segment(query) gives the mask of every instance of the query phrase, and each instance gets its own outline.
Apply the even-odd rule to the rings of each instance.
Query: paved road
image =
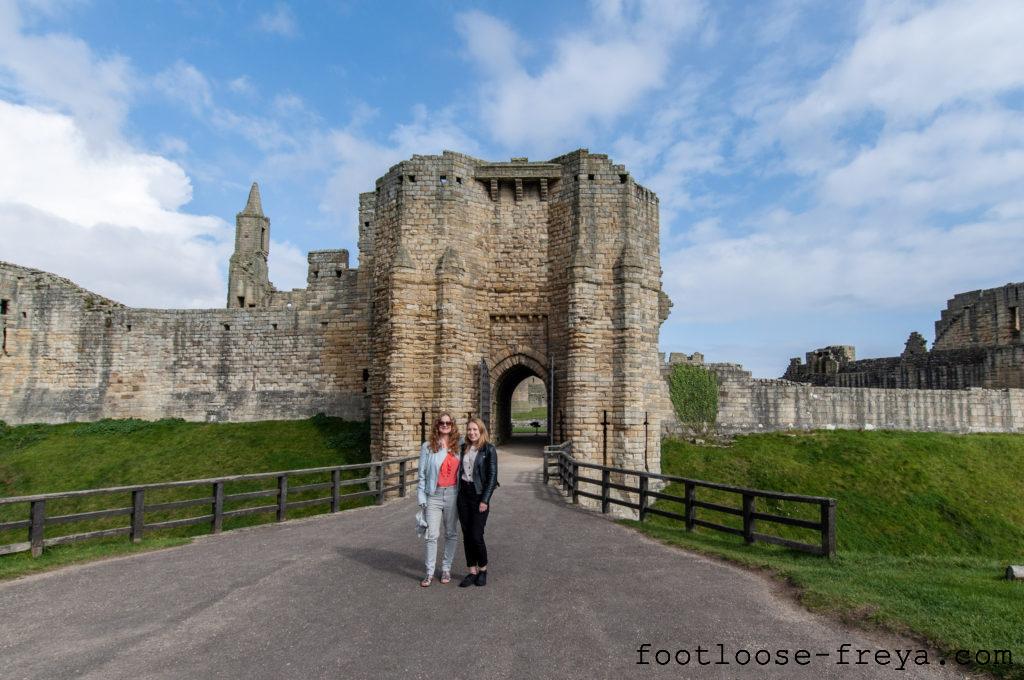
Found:
[[[501,448],[500,480],[487,530],[492,575],[486,588],[458,589],[462,550],[453,584],[420,589],[422,543],[414,536],[412,499],[279,525],[269,525],[200,539],[184,547],[121,558],[0,584],[0,677],[7,678],[402,678],[490,680],[496,678],[954,678],[952,667],[909,667],[901,673],[892,665],[836,665],[838,646],[849,642],[853,649],[918,648],[916,643],[858,633],[803,611],[762,577],[659,544],[590,512],[567,505],[556,492],[541,485],[539,449],[518,445]],[[697,665],[697,645],[714,650],[720,642],[731,660],[739,650],[807,650],[832,657],[812,657],[811,665]],[[688,650],[694,655],[689,665],[637,665],[637,647],[650,642],[653,649]]]

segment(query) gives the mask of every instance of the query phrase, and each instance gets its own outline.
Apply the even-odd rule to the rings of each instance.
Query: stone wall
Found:
[[[309,296],[316,302],[273,309],[171,310],[132,309],[83,289],[67,280],[39,271],[0,262],[0,300],[6,301],[3,317],[5,340],[0,362],[0,418],[8,423],[59,422],[132,417],[151,419],[179,417],[191,420],[257,420],[303,418],[320,412],[356,420],[366,419],[367,409],[363,378],[366,324],[354,318],[364,313],[340,285],[331,295]]]
[[[1020,308],[1024,300],[1024,283],[1010,283],[998,288],[972,291],[958,294],[949,300],[939,319],[935,324],[935,342],[932,349],[949,349],[1013,345],[1022,345]]]
[[[543,163],[520,158],[494,163],[447,151],[439,156],[414,156],[390,168],[359,200],[359,268],[350,269],[347,250],[311,251],[306,288],[279,292],[268,279],[270,224],[255,183],[236,221],[235,251],[229,263],[227,310],[131,310],[48,274],[9,265],[0,266],[0,297],[4,302],[5,351],[0,360],[0,417],[12,423],[124,417],[246,420],[303,417],[319,412],[370,421],[373,458],[406,456],[419,446],[421,414],[449,410],[461,423],[469,413],[482,415],[491,427],[507,427],[513,388],[531,375],[553,390],[559,439],[571,439],[578,457],[634,468],[659,469],[661,422],[671,411],[657,351],[659,330],[671,304],[661,288],[657,197],[606,156],[581,149]]]
[[[719,383],[719,411],[716,425],[722,433],[743,433],[785,430],[838,429],[880,429],[966,433],[971,432],[1024,432],[1024,389],[974,389],[954,390],[855,388],[810,385],[782,380],[760,380],[751,378],[751,374],[735,364],[709,364],[708,368],[716,373]]]

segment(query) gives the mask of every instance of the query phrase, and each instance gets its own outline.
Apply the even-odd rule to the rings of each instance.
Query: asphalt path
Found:
[[[460,536],[453,583],[421,588],[423,543],[414,534],[415,499],[400,499],[384,505],[203,537],[186,546],[98,562],[0,584],[0,678],[245,678],[403,678],[487,680],[509,678],[965,678],[931,653],[929,666],[917,666],[919,642],[856,631],[805,611],[782,588],[762,576],[655,542],[598,514],[568,505],[555,488],[542,485],[539,447],[517,444],[499,449],[501,487],[495,492],[486,536],[491,564],[487,587],[456,588],[465,570]],[[898,650],[915,650],[901,671]],[[875,662],[880,649],[889,651],[889,664]],[[797,664],[798,650],[808,650],[807,665]]]

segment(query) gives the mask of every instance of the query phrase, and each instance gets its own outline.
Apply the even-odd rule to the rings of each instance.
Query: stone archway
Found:
[[[533,376],[543,380],[546,390],[549,385],[546,363],[541,356],[529,351],[520,351],[506,357],[494,365],[491,371],[492,421],[491,425],[493,437],[498,444],[506,441],[512,436],[511,413],[512,393],[523,379]]]

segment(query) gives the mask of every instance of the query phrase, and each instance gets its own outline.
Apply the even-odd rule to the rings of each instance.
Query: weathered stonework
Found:
[[[489,163],[457,153],[413,157],[391,168],[359,202],[359,268],[350,269],[347,250],[310,252],[307,288],[283,292],[270,285],[266,268],[270,227],[255,184],[236,222],[236,247],[229,266],[227,310],[146,310],[126,308],[46,273],[0,263],[5,345],[0,360],[0,418],[12,423],[124,417],[210,419],[299,418],[319,412],[351,418],[370,418],[373,458],[407,455],[419,441],[421,416],[447,408],[458,416],[481,414],[499,436],[506,433],[513,389],[524,377],[537,376],[555,397],[549,406],[557,439],[573,439],[576,456],[634,468],[659,469],[661,421],[671,412],[657,351],[658,333],[671,305],[660,287],[658,199],[605,156],[580,150],[546,162]],[[608,412],[607,447],[601,422]]]
[[[921,389],[842,387],[795,382],[783,379],[755,379],[738,364],[724,363],[703,364],[703,356],[672,353],[663,367],[666,377],[676,363],[701,365],[715,374],[718,385],[718,411],[715,424],[716,432],[726,435],[776,431],[830,429],[933,431],[957,433],[990,432],[1024,432],[1024,389]],[[663,420],[663,434],[671,436],[687,436],[692,434],[675,418]],[[833,347],[821,360],[841,355],[852,356],[852,347]]]
[[[910,334],[904,350],[899,357],[855,360],[854,348],[849,346],[831,346],[807,352],[806,363],[793,357],[783,379],[822,386],[925,389],[961,389],[971,387],[1002,388],[1024,388],[1024,340],[1021,335],[1021,306],[1024,301],[1024,283],[1015,283],[996,288],[958,294],[949,300],[935,326],[935,342],[930,352],[923,336],[916,332]]]

